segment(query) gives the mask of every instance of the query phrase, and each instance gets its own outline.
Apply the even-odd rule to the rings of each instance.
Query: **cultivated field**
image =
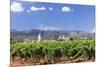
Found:
[[[93,39],[75,39],[73,40],[65,40],[59,41],[61,40],[57,41],[59,40],[55,41],[50,41],[42,42],[44,41],[38,42],[30,42],[26,43],[28,42],[25,43],[12,40],[11,43],[11,49],[10,47],[11,55],[11,65],[35,65],[50,64],[66,63],[75,63],[82,62],[95,61],[95,40]]]

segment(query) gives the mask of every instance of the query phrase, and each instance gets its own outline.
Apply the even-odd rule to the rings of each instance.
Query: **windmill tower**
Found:
[[[42,38],[41,37],[41,33],[39,33],[38,36],[38,42],[40,42]]]

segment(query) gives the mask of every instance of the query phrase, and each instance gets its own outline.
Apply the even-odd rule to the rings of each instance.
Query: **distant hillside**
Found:
[[[33,29],[28,31],[23,31],[11,30],[11,38],[21,40],[26,39],[30,39],[37,40],[37,37],[40,32],[42,36],[42,39],[45,39],[43,40],[48,39],[56,39],[60,36],[64,35],[66,37],[85,37],[94,38],[95,37],[95,33],[86,32],[80,31],[66,31],[62,30],[64,31],[58,30],[60,31],[52,30],[45,30],[47,31],[43,30],[37,29]]]

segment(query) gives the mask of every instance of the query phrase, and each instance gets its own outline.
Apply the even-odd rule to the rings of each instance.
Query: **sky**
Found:
[[[95,29],[95,6],[91,5],[81,5],[69,4],[53,3],[36,2],[20,1],[15,0],[11,0],[11,29],[22,30],[40,29],[46,30],[50,29],[51,30],[66,30],[73,31],[71,30],[87,31],[91,31]]]

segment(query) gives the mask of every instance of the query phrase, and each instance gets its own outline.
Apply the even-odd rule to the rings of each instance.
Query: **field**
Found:
[[[75,63],[82,62],[95,61],[95,40],[93,39],[75,39],[73,40],[65,40],[59,41],[61,40],[57,41],[59,40],[55,41],[50,41],[42,42],[44,41],[38,42],[27,42],[25,43],[12,40],[11,43],[10,51],[11,53],[11,64],[18,65],[35,65],[50,64],[66,63]]]

